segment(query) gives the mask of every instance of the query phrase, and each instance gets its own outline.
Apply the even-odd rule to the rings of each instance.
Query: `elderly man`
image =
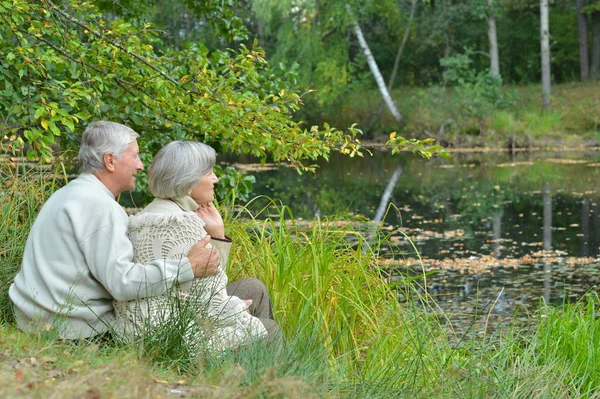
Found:
[[[81,175],[54,193],[43,206],[28,236],[21,268],[9,290],[9,294],[14,305],[17,324],[24,331],[35,332],[41,329],[56,329],[59,337],[65,339],[87,338],[107,331],[114,322],[113,299],[120,301],[161,295],[176,281],[183,282],[218,273],[218,256],[215,250],[206,247],[211,238],[207,236],[193,247],[183,260],[158,259],[149,264],[133,264],[133,248],[127,236],[128,217],[115,199],[121,192],[135,188],[136,173],[144,168],[138,154],[137,133],[124,125],[112,122],[99,121],[90,124],[83,134],[79,157]]]

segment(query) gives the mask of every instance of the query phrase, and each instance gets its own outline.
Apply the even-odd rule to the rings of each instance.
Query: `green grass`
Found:
[[[509,329],[502,335],[489,335],[475,339],[469,336],[455,336],[445,318],[427,297],[421,295],[408,277],[393,289],[382,277],[377,266],[379,247],[388,240],[383,232],[378,232],[367,247],[364,239],[372,229],[364,219],[343,217],[316,220],[309,224],[297,222],[286,207],[265,198],[257,198],[240,213],[226,214],[228,233],[236,241],[231,256],[230,279],[253,275],[265,282],[272,294],[276,319],[283,329],[286,340],[285,346],[268,346],[261,342],[217,355],[202,351],[191,353],[175,343],[182,336],[176,325],[135,344],[83,342],[77,344],[56,340],[52,333],[29,335],[18,331],[12,323],[5,291],[17,270],[26,234],[40,205],[56,184],[33,170],[27,174],[4,174],[2,184],[2,210],[7,217],[0,230],[3,305],[0,309],[0,397],[132,397],[173,397],[182,393],[189,397],[227,398],[306,397],[380,398],[397,397],[437,398],[542,398],[597,397],[600,393],[600,323],[597,318],[598,296],[590,296],[585,301],[557,308],[543,307],[537,315],[538,329],[531,331]],[[396,287],[412,300],[401,305],[396,299]]]
[[[551,111],[546,113],[541,111],[541,85],[534,85],[503,88],[510,100],[497,109],[483,103],[474,96],[466,92],[449,87],[432,86],[425,88],[406,87],[393,90],[392,95],[399,110],[405,118],[400,127],[385,109],[372,132],[388,135],[392,130],[409,137],[433,137],[450,146],[505,146],[508,140],[516,140],[521,144],[527,143],[534,145],[548,141],[564,140],[569,135],[572,144],[576,144],[577,138],[588,139],[600,130],[600,81],[591,81],[583,83],[571,83],[552,86]],[[341,128],[355,123],[363,129],[370,125],[371,118],[381,102],[380,94],[374,89],[357,93],[348,93],[340,103],[327,108],[322,115],[315,111],[315,122],[322,120],[335,121],[334,125]]]

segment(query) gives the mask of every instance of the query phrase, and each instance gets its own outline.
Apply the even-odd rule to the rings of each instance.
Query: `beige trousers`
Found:
[[[260,319],[268,333],[267,341],[272,342],[281,339],[281,331],[278,325],[273,319],[272,305],[268,291],[264,284],[259,280],[255,278],[244,278],[226,285],[227,295],[236,296],[244,300],[250,299],[253,301],[249,309],[250,314]]]

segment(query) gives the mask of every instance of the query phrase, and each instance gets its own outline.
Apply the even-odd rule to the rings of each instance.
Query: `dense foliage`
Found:
[[[29,156],[42,155],[49,158],[57,141],[65,147],[75,142],[85,122],[99,118],[119,121],[142,133],[142,142],[154,152],[167,141],[178,138],[192,138],[213,144],[218,150],[252,154],[263,159],[269,156],[275,161],[288,161],[298,168],[311,168],[301,162],[305,159],[327,158],[331,150],[354,156],[360,153],[359,131],[353,125],[343,132],[327,125],[305,129],[290,117],[302,105],[301,92],[294,88],[294,76],[283,69],[269,67],[263,50],[254,42],[231,49],[209,51],[202,43],[191,43],[179,50],[164,45],[153,25],[135,18],[129,20],[102,13],[92,2],[66,1],[56,4],[51,1],[2,0],[0,4],[0,48],[4,56],[0,64],[0,112],[3,122],[3,147],[13,151],[25,149]],[[217,7],[220,2],[206,1],[194,11],[207,14],[216,27],[225,30],[223,16],[233,23],[238,20],[231,16],[227,7]],[[428,157],[439,151],[438,147],[414,141],[411,147]]]
[[[541,71],[540,60],[540,25],[539,2],[528,0],[466,0],[458,2],[446,1],[391,0],[371,1],[339,0],[231,0],[219,3],[223,9],[227,9],[228,35],[222,36],[223,25],[213,26],[208,15],[200,10],[210,1],[150,2],[143,0],[103,1],[104,11],[138,21],[150,21],[159,29],[160,47],[185,48],[200,42],[212,50],[220,50],[244,43],[249,46],[255,38],[266,53],[265,58],[273,65],[294,73],[301,85],[312,89],[310,95],[303,96],[304,106],[294,113],[294,119],[319,125],[326,121],[338,128],[346,127],[348,119],[356,123],[368,133],[401,131],[411,137],[420,137],[431,129],[419,126],[420,112],[405,104],[419,100],[412,97],[413,89],[430,87],[448,90],[458,83],[444,79],[449,67],[443,61],[469,56],[468,72],[486,87],[475,87],[475,91],[459,87],[453,100],[459,109],[480,124],[497,110],[506,107],[508,97],[501,98],[502,84],[527,85],[539,83]],[[551,63],[552,83],[557,84],[600,77],[600,11],[597,0],[582,0],[578,3],[561,0],[550,4]],[[405,122],[388,124],[379,117],[378,103],[356,110],[351,105],[366,92],[377,91],[375,81],[353,31],[351,18],[345,7],[350,7],[363,33],[386,83],[396,93],[392,93]],[[487,24],[492,16],[495,20],[500,76],[488,77],[492,52]],[[473,131],[469,121],[453,117],[451,122],[463,132]],[[445,131],[447,123],[432,120],[433,129]],[[436,92],[426,94],[426,100],[435,101]],[[590,73],[583,75],[583,65],[589,66]],[[586,21],[586,26],[578,25],[578,19]],[[588,49],[589,57],[583,55],[583,49]],[[482,133],[486,130],[482,127],[475,130]],[[444,133],[434,137],[444,139]]]

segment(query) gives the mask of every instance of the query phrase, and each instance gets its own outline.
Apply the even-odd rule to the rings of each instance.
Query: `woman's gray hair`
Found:
[[[191,141],[174,141],[162,148],[156,155],[152,163],[148,172],[148,181],[149,189],[154,197],[166,199],[169,198],[175,198],[189,195],[192,189],[198,182],[200,178],[210,172],[214,166],[216,161],[216,151],[211,147],[202,143]]]
[[[124,125],[118,123],[105,121],[97,121],[90,124],[85,130],[82,136],[78,159],[80,163],[80,173],[91,173],[98,172],[104,169],[104,162],[103,158],[106,153],[112,153],[118,160],[131,142],[136,140],[139,135],[132,129]]]

